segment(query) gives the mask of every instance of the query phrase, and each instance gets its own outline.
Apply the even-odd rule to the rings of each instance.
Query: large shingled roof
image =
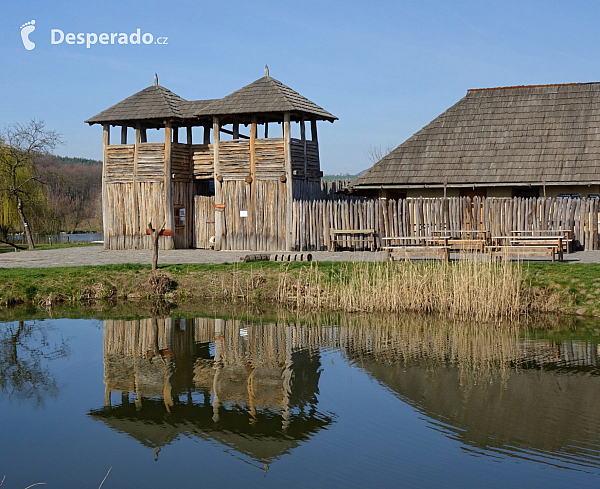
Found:
[[[451,186],[541,184],[581,184],[600,183],[600,83],[530,86],[468,90],[467,95],[379,161],[351,184],[351,189],[389,187]]]
[[[265,76],[221,99],[188,101],[159,85],[151,86],[129,97],[85,121],[90,124],[148,120],[156,119],[185,120],[196,119],[216,115],[221,116],[251,114],[268,114],[289,112],[304,115],[308,118],[333,122],[336,117],[277,80],[268,76]]]
[[[153,85],[142,90],[85,121],[90,124],[132,120],[163,119],[180,119],[185,117],[185,109],[187,102],[183,99],[169,90],[159,85]]]
[[[321,119],[333,121],[338,118],[304,97],[279,81],[269,76],[265,76],[223,98],[215,100],[198,111],[197,115],[218,115],[247,114],[280,112],[297,112],[314,115]]]

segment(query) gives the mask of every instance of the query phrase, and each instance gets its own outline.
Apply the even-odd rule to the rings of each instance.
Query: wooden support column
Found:
[[[134,222],[134,228],[133,245],[134,249],[139,249],[140,226],[139,219],[140,215],[138,201],[138,185],[137,181],[138,163],[138,156],[140,137],[140,124],[136,123],[136,129],[134,146],[133,169],[132,191],[133,193],[132,198],[132,202]]]
[[[102,205],[103,227],[104,242],[103,249],[109,249],[109,235],[108,208],[109,204],[107,200],[107,193],[106,172],[108,156],[108,147],[110,144],[110,128],[109,124],[103,124],[103,159],[102,182]]]
[[[300,122],[301,137],[301,141],[303,146],[303,161],[304,175],[304,179],[307,180],[308,179],[307,174],[307,149],[306,130],[304,118],[302,118]]]
[[[233,127],[232,136],[234,140],[240,139],[239,138],[239,124],[240,123],[236,122],[234,124],[233,122]]]
[[[311,139],[314,144],[315,142],[319,172],[320,170],[320,158],[318,144],[317,125],[317,121],[315,120],[311,120]]]
[[[210,143],[210,126],[207,124],[206,123],[203,127],[203,144],[205,145],[209,145]]]
[[[165,129],[165,150],[164,154],[165,158],[164,195],[165,228],[175,233],[174,217],[174,213],[172,193],[172,127],[170,122],[167,122]],[[166,237],[167,243],[165,247],[166,249],[170,249],[174,247],[174,237]],[[159,228],[162,223],[159,223],[154,227]]]
[[[255,145],[257,133],[257,124],[256,119],[254,116],[251,123],[249,147],[250,147],[250,175],[251,179],[250,188],[250,210],[249,214],[250,220],[249,224],[250,234],[250,246],[253,251],[257,250],[257,232],[258,234],[256,215],[256,196],[255,198],[256,190],[256,162]]]
[[[268,138],[268,122],[265,122],[264,125],[264,138]]]
[[[122,145],[126,145],[127,143],[127,126],[123,125],[122,127],[121,125],[121,143]]]
[[[140,142],[143,143],[147,143],[147,128],[145,127],[141,127],[141,131]]]
[[[216,207],[223,205],[222,182],[217,180],[221,177],[220,173],[219,152],[220,126],[218,117],[213,117],[213,142],[214,164],[214,172],[215,180],[214,179],[215,192],[215,250],[219,252],[222,248],[223,225],[224,209],[221,207]],[[205,131],[205,139],[206,137],[206,129]]]
[[[283,133],[284,155],[284,159],[286,174],[286,251],[292,251],[294,246],[292,242],[292,220],[293,198],[293,186],[292,175],[291,158],[290,135],[290,115],[287,111],[284,115]]]
[[[174,126],[173,129],[173,141],[174,143],[178,143],[179,141],[179,128],[178,126]]]
[[[194,144],[192,142],[192,127],[190,126],[189,125],[186,129],[186,141],[188,145]]]

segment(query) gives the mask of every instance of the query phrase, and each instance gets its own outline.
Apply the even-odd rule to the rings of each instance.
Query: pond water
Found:
[[[568,329],[543,332],[513,328],[496,329],[424,319],[388,319],[335,318],[297,323],[166,317],[131,320],[35,320],[0,324],[0,480],[6,475],[5,488],[23,488],[40,481],[50,488],[98,487],[109,468],[113,467],[102,488],[143,487],[485,487],[597,487],[600,481],[600,381],[596,330],[583,337]]]

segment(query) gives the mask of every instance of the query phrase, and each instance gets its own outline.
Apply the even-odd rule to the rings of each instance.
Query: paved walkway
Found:
[[[4,253],[0,254],[0,268],[14,268],[18,267],[33,268],[67,266],[137,263],[150,264],[152,257],[152,251],[143,250],[104,251],[101,246],[92,246],[88,247],[79,247]],[[239,262],[241,257],[257,252],[241,251],[224,251],[218,252],[207,250],[177,250],[159,251],[159,264],[175,264],[216,263]],[[314,261],[385,261],[385,252],[311,252]],[[574,263],[600,263],[600,251],[574,252],[565,256],[565,262]]]
[[[135,263],[150,264],[152,259],[152,250],[142,250],[104,251],[101,246],[63,248],[4,253],[0,254],[0,268],[14,268],[18,267],[33,268],[69,266]],[[224,263],[239,262],[241,258],[249,254],[258,253],[247,251],[221,251],[180,249],[182,250],[160,250],[159,255],[159,264],[169,264]],[[385,252],[309,252],[312,256],[314,261],[380,261],[385,260]]]

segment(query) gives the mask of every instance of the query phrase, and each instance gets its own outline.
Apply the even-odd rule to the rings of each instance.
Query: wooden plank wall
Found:
[[[581,249],[590,250],[600,249],[598,231],[600,199],[533,198],[495,199],[457,197],[445,199],[408,199],[395,201],[373,200],[342,201],[338,200],[293,200],[293,240],[296,250],[326,250],[330,229],[375,229],[380,237],[407,236],[429,236],[434,231],[466,229],[486,229],[494,236],[510,235],[511,231],[528,229],[541,230],[570,230],[573,234],[576,246]],[[368,243],[364,242],[356,249],[367,249]],[[350,244],[342,242],[342,246]]]
[[[164,143],[139,143],[138,148],[138,158],[137,171],[134,184],[134,145],[116,145],[107,147],[107,162],[105,180],[105,205],[108,231],[108,243],[104,245],[108,249],[152,249],[151,237],[145,234],[147,225],[151,222],[155,226],[160,226],[165,220],[163,204],[164,196]],[[168,247],[170,239],[161,237],[158,243],[162,250]],[[136,212],[138,225],[136,230]]]
[[[193,168],[193,174],[195,178],[214,178],[214,155],[213,145],[191,145],[191,153]]]
[[[318,144],[314,141],[308,140],[306,142],[307,156],[307,175],[304,174],[304,145],[303,140],[290,138],[291,150],[292,172],[295,178],[303,179],[307,178],[312,181],[318,182],[321,176],[318,148]]]
[[[215,215],[215,210],[214,205],[215,201],[214,197],[202,196],[194,196],[194,248],[203,249],[208,249],[212,248],[212,244],[210,243],[210,239],[215,233],[215,225],[214,221]]]
[[[259,180],[255,181],[254,214],[251,210],[251,202],[250,185],[242,180],[223,180],[223,190],[225,222],[224,236],[222,240],[222,249],[229,250],[250,250],[273,251],[285,249],[285,219],[286,199],[285,184],[279,180]],[[248,211],[248,217],[242,217],[239,211]]]

